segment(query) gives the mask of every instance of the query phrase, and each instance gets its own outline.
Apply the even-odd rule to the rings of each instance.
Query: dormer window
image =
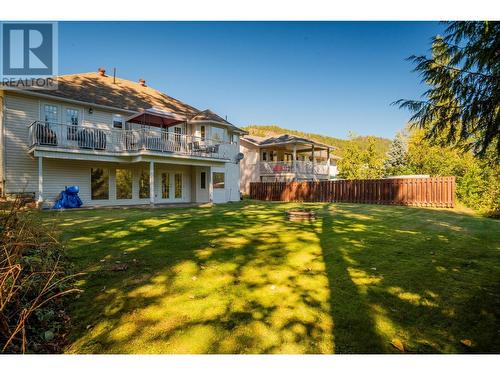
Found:
[[[123,127],[124,121],[123,116],[118,114],[114,114],[113,117],[113,128],[115,128],[122,129]]]

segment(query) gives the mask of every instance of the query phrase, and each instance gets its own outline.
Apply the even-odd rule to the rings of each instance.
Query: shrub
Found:
[[[1,248],[0,261],[0,351],[9,353],[42,352],[58,352],[62,349],[68,317],[64,309],[64,295],[79,291],[72,287],[73,276],[69,274],[62,247],[54,233],[42,225],[37,214],[23,208],[21,200],[17,200],[0,209],[0,244]]]

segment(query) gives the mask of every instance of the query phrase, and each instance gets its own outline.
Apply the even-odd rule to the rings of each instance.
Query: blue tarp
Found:
[[[77,186],[66,186],[64,190],[60,194],[59,198],[54,205],[52,209],[71,208],[78,208],[83,204],[79,196],[78,197],[79,187]]]

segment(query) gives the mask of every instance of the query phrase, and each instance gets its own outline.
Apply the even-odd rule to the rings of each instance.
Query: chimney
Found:
[[[140,85],[145,87],[146,86],[146,82],[142,77],[141,79],[140,77],[139,82]]]
[[[99,75],[104,77],[105,75],[106,70],[103,68],[98,68],[98,71]]]

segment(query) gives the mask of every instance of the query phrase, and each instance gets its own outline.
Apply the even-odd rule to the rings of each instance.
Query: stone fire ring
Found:
[[[315,211],[311,210],[302,210],[298,209],[296,210],[290,210],[286,211],[286,214],[289,220],[294,221],[311,220],[315,220],[316,216],[316,215]]]

